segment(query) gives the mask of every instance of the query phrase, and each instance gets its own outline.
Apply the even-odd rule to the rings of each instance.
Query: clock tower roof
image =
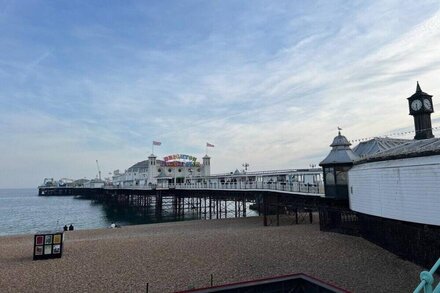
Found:
[[[417,82],[416,91],[413,95],[406,99],[411,100],[418,98],[428,97],[430,98],[433,96],[428,94],[424,92],[423,92],[420,86],[418,80]]]
[[[422,92],[421,88],[420,87],[419,83],[417,80],[416,92]]]

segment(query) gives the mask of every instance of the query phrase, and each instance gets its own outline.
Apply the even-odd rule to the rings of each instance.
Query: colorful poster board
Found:
[[[56,258],[61,258],[62,254],[63,242],[63,231],[53,231],[49,232],[44,232],[38,233],[34,235],[34,249],[33,258],[34,260]]]

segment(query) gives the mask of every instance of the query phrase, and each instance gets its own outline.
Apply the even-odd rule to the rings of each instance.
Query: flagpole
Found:
[[[152,142],[152,154],[154,154],[154,142]]]

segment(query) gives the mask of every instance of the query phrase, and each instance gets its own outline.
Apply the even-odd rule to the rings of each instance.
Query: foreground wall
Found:
[[[426,225],[390,219],[357,213],[359,224],[359,230],[360,234],[363,238],[376,244],[403,258],[426,268],[431,268],[440,256],[440,226]]]
[[[440,155],[432,156],[410,158],[395,160],[366,163],[354,166],[349,172],[349,190],[350,208],[354,211],[369,215],[410,222],[440,226]]]
[[[319,211],[320,231],[331,232],[360,236],[403,258],[426,268],[431,268],[440,256],[440,226],[427,225],[396,220],[364,214],[352,211],[347,208],[327,207],[321,207]]]

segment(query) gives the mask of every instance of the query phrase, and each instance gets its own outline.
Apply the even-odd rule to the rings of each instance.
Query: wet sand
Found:
[[[121,227],[117,229],[100,229],[67,232],[64,244],[63,258],[59,259],[32,261],[33,235],[0,237],[0,292],[145,292],[146,284],[149,283],[149,292],[168,292],[210,286],[210,274],[214,275],[214,285],[294,273],[304,273],[354,292],[411,292],[418,284],[421,267],[406,261],[363,239],[339,234],[320,232],[317,224],[288,225],[264,227],[261,218],[252,218],[192,221]]]

